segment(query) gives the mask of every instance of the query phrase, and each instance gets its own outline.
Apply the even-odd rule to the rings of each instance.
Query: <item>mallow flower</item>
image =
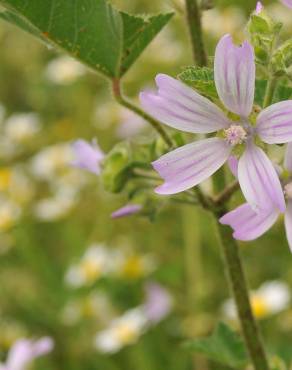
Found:
[[[162,74],[157,75],[156,82],[158,89],[157,93],[147,92],[141,92],[140,98],[143,108],[154,117],[168,126],[187,132],[198,134],[208,134],[217,132],[216,136],[190,143],[164,155],[151,164],[166,182],[155,189],[158,194],[174,194],[196,186],[217,171],[240,146],[244,149],[239,161],[238,178],[242,191],[249,204],[254,208],[265,208],[271,205],[283,212],[285,211],[285,201],[279,178],[271,162],[265,153],[256,143],[258,137],[267,144],[292,142],[292,100],[283,101],[272,105],[260,112],[254,124],[250,118],[252,112],[255,86],[255,72],[254,49],[247,40],[240,46],[234,45],[231,36],[227,34],[221,38],[216,48],[214,66],[215,83],[219,97],[227,110],[239,117],[233,121],[223,111],[212,102],[181,82],[169,76]]]
[[[258,212],[253,209],[247,202],[234,210],[228,213],[219,220],[223,224],[231,226],[234,231],[233,236],[236,239],[246,241],[254,240],[262,235],[274,225],[280,213],[276,207],[273,207],[261,210]],[[285,179],[282,185],[287,202],[287,206],[284,217],[285,221],[285,227],[287,239],[292,252],[292,142],[287,145],[284,163],[284,170],[283,174]]]
[[[0,364],[0,370],[25,370],[36,357],[42,356],[52,351],[54,344],[53,340],[49,337],[44,337],[35,341],[27,339],[20,339],[17,341],[15,343],[9,351],[7,359],[5,363]]]
[[[72,166],[87,170],[95,174],[100,174],[101,168],[101,163],[104,158],[104,152],[100,148],[96,141],[93,140],[91,144],[82,139],[79,139],[72,144],[72,148],[74,157],[72,164]]]

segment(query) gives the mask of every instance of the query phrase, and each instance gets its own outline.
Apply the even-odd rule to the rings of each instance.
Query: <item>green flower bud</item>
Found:
[[[251,42],[254,47],[255,52],[256,62],[263,65],[267,65],[269,62],[269,56],[271,52],[274,40],[281,30],[282,24],[274,21],[263,9],[261,11],[253,13],[251,16],[247,26],[247,29],[250,35]]]
[[[119,192],[123,189],[131,175],[131,170],[130,166],[131,160],[131,152],[129,143],[123,142],[116,145],[108,154],[105,159],[103,164],[103,168],[101,173],[101,177],[104,187],[107,191],[115,193]]]
[[[277,75],[286,75],[291,78],[292,78],[292,38],[281,45],[274,53],[272,57],[271,63],[273,72]]]

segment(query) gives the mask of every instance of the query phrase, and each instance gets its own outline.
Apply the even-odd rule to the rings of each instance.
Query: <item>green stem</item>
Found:
[[[172,140],[168,134],[158,121],[149,115],[137,106],[132,103],[125,98],[122,93],[119,79],[113,79],[112,84],[112,88],[113,94],[118,103],[135,113],[151,124],[151,125],[158,133],[167,145],[170,148],[174,148],[175,146]]]
[[[239,252],[238,246],[232,235],[232,232],[230,228],[217,222],[218,229],[220,237],[220,242],[222,249],[227,275],[233,295],[244,339],[252,362],[255,370],[269,370],[268,360],[265,352],[260,334],[255,320],[253,315],[249,298],[247,284]],[[222,216],[222,212],[216,215],[218,217]]]
[[[193,53],[195,63],[199,66],[207,66],[207,57],[203,40],[202,28],[201,17],[201,11],[198,5],[197,0],[185,0],[185,4],[187,13],[187,18],[188,26],[190,34]]]
[[[268,80],[267,84],[264,98],[263,107],[264,108],[270,105],[271,105],[276,87],[277,85],[277,78],[273,76]]]

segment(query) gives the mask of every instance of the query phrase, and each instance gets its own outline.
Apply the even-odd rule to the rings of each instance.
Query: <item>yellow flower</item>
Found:
[[[9,167],[5,167],[0,169],[0,191],[5,191],[8,189],[11,182],[11,179],[12,175],[11,170]]]

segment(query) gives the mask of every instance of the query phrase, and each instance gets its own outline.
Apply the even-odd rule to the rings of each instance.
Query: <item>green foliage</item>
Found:
[[[213,71],[209,68],[203,67],[187,67],[184,71],[179,74],[178,77],[181,81],[196,89],[199,93],[211,99],[218,99],[218,95],[217,95]],[[273,99],[273,103],[275,103],[284,100],[291,99],[292,95],[292,87],[284,85],[279,84],[276,89]],[[255,103],[262,106],[267,82],[264,80],[257,80],[255,84]]]
[[[292,39],[288,40],[284,43],[277,49],[273,55],[271,62],[273,71],[276,75],[287,75],[291,80],[292,78]]]
[[[131,66],[151,41],[170,19],[174,13],[161,14],[147,18],[134,16],[118,11],[105,0],[85,0],[81,1],[55,0],[32,0],[28,3],[21,0],[1,0],[0,2],[7,10],[2,12],[0,16],[7,21],[36,36],[43,41],[50,43],[64,50],[83,63],[95,70],[111,78],[122,76]]]
[[[258,14],[252,14],[249,20],[247,27],[250,37],[251,42],[254,47],[255,52],[256,62],[262,65],[266,66],[269,64],[271,51],[272,51],[275,38],[277,37],[282,27],[282,23],[274,22],[272,18],[263,10]]]
[[[212,69],[205,67],[201,67],[189,66],[177,76],[183,82],[196,89],[201,94],[211,98],[218,98],[214,80],[214,74]]]
[[[244,344],[240,337],[225,324],[223,323],[219,323],[214,333],[209,338],[197,339],[190,341],[185,346],[192,351],[206,355],[210,359],[214,361],[218,362],[224,365],[229,366],[236,369],[241,368],[247,365],[248,359]]]

